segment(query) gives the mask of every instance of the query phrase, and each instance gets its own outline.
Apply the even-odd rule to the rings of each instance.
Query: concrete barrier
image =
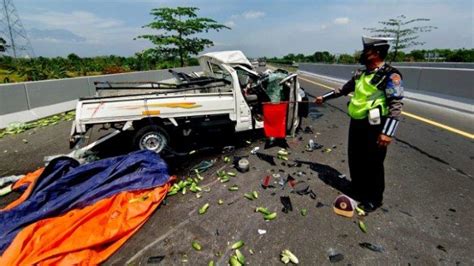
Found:
[[[26,82],[0,85],[0,128],[6,128],[10,123],[17,122],[27,122],[58,113],[73,110],[78,98],[86,96],[91,96],[95,94],[94,81],[159,81],[173,77],[167,70],[158,70],[95,76],[31,82]],[[188,73],[202,69],[198,66],[173,69],[179,72],[184,72]]]
[[[471,102],[474,98],[473,92],[474,90],[474,69],[462,68],[441,68],[423,67],[399,66],[398,68],[403,76],[404,82],[404,86],[407,91],[424,92],[446,95],[451,97],[467,99]],[[347,80],[351,78],[355,70],[361,67],[360,65],[346,65],[299,63],[299,70],[340,79]]]

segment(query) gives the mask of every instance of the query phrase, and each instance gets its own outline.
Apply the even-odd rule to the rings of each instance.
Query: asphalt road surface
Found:
[[[390,146],[386,161],[386,190],[383,208],[363,219],[368,229],[367,234],[358,229],[356,218],[343,218],[333,213],[331,205],[336,196],[342,192],[349,181],[341,175],[348,175],[346,146],[349,119],[345,111],[348,98],[340,98],[318,107],[312,106],[312,116],[304,121],[304,126],[312,127],[314,134],[300,134],[295,138],[289,138],[290,160],[297,159],[314,163],[289,168],[286,162],[277,160],[275,167],[249,153],[253,147],[260,146],[263,153],[275,155],[279,147],[263,150],[263,142],[256,139],[248,147],[241,143],[243,136],[228,136],[228,142],[240,144],[232,156],[249,156],[251,172],[240,174],[224,185],[217,181],[215,172],[219,169],[232,169],[230,165],[223,162],[220,150],[205,152],[183,160],[169,159],[173,173],[185,174],[191,165],[203,159],[218,158],[216,165],[205,173],[204,185],[212,189],[198,199],[194,194],[178,195],[169,198],[128,242],[105,263],[111,265],[120,264],[145,265],[150,257],[164,256],[162,265],[178,264],[205,265],[211,260],[225,266],[232,252],[229,245],[241,239],[246,243],[241,250],[251,265],[280,265],[280,251],[288,248],[299,258],[301,265],[330,264],[328,254],[333,251],[344,255],[340,265],[414,264],[419,265],[447,264],[473,265],[472,248],[474,240],[473,158],[472,139],[404,115],[395,140]],[[0,139],[0,176],[24,173],[41,167],[43,156],[68,152],[67,143],[70,123],[64,123]],[[405,111],[465,132],[474,132],[464,114],[406,101]],[[274,188],[263,190],[259,184],[265,175],[277,173],[283,176],[290,174],[298,180],[306,181],[317,195],[317,199],[293,194],[287,186],[283,190],[277,182]],[[304,76],[299,80],[308,93],[317,95],[325,93],[329,84]],[[266,222],[259,213],[253,212],[256,206],[263,206],[279,213],[275,220]],[[310,138],[332,151],[304,152],[304,147]],[[281,196],[290,196],[294,210],[286,214],[282,212]],[[360,247],[363,241],[381,246],[384,252],[376,252]],[[126,139],[120,139],[110,146],[99,147],[100,150],[108,150],[112,147],[127,147]],[[256,190],[261,197],[252,201],[245,199],[242,194]],[[206,203],[211,205],[206,215],[198,215],[197,209]],[[203,245],[202,251],[195,251],[190,245],[194,239]],[[235,192],[228,191],[228,187],[236,183],[240,189]],[[17,195],[13,194],[0,200],[2,205]],[[307,208],[308,216],[301,216],[300,211]],[[223,205],[216,204],[219,199],[225,200]],[[260,236],[258,229],[267,230]]]

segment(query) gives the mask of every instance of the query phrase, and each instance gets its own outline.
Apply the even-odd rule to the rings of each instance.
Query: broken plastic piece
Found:
[[[265,189],[268,188],[271,180],[271,176],[267,175],[268,176],[265,176],[262,183],[262,187]]]
[[[361,242],[363,243],[359,243],[359,247],[360,246],[364,248],[368,249],[375,252],[380,252],[381,254],[384,250],[382,246],[377,244],[373,244],[366,242]]]
[[[283,206],[282,212],[287,213],[290,211],[293,211],[292,203],[291,202],[290,197],[286,196],[282,196],[281,195],[280,200]]]
[[[267,231],[263,229],[258,229],[257,231],[259,232],[257,233],[261,235],[266,234]]]
[[[344,259],[344,255],[338,252],[332,248],[331,247],[328,251],[328,257],[330,262],[332,263],[336,263],[342,261]]]
[[[166,256],[151,256],[153,257],[149,257],[147,260],[147,264],[157,264],[161,262],[165,257]]]
[[[261,148],[259,147],[255,147],[251,150],[251,154],[255,154],[253,155],[257,154],[257,151]]]

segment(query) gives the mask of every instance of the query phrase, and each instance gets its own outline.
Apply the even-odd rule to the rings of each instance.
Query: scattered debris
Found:
[[[9,175],[11,176],[0,177],[0,187],[2,187],[6,184],[12,183],[15,182],[24,177],[24,175]]]
[[[237,169],[241,172],[245,172],[249,171],[249,161],[247,159],[243,158],[238,161],[238,167]]]
[[[452,208],[447,209],[451,212],[456,212],[456,209]]]
[[[320,202],[317,202],[316,207],[316,208],[320,208],[326,206],[326,205]]]
[[[358,216],[365,216],[367,215],[365,211],[357,206],[355,207],[357,208],[355,208],[357,212]]]
[[[253,200],[254,198],[250,193],[246,193],[245,192],[244,197],[250,200]]]
[[[6,129],[0,130],[0,138],[1,138],[7,135],[13,135],[21,133],[30,129],[38,128],[57,124],[62,121],[69,121],[73,120],[75,116],[75,111],[64,113],[37,120],[33,122],[25,123],[10,123]]]
[[[235,151],[235,146],[226,146],[222,148],[222,153],[225,154],[231,153]]]
[[[292,262],[294,264],[298,264],[299,262],[298,258],[290,251],[290,250],[286,249],[281,252],[281,261],[285,264],[289,264],[287,263]]]
[[[252,194],[252,196],[255,198],[253,199],[258,199],[259,196],[257,191],[253,191]]]
[[[192,247],[197,251],[201,251],[202,249],[202,247],[200,243],[196,241],[193,241],[192,243]]]
[[[22,139],[22,142],[26,144],[28,143],[28,140],[26,139]]]
[[[206,171],[210,168],[215,164],[216,160],[204,160],[190,169],[190,172],[195,173],[202,173]]]
[[[436,248],[442,251],[447,252],[446,248],[445,247],[441,245],[437,245],[437,247]]]
[[[342,261],[344,259],[344,255],[336,251],[335,249],[331,248],[328,251],[328,257],[330,262],[332,263],[336,263]]]
[[[311,138],[308,142],[307,146],[306,144],[306,149],[305,149],[307,152],[311,152],[315,150],[320,149],[324,146],[322,145],[317,143],[312,139]]]
[[[232,266],[240,266],[243,264],[239,262],[238,258],[234,255],[232,256],[231,256],[229,260],[229,264]]]
[[[306,126],[303,131],[305,134],[314,134],[314,133],[311,127],[307,126]]]
[[[384,250],[382,246],[377,244],[372,244],[367,242],[358,243],[360,244],[358,245],[362,247],[368,249],[372,251],[382,253]]]
[[[198,212],[200,215],[205,214],[207,211],[210,205],[208,204],[210,203],[207,203],[201,207]]]
[[[238,191],[239,189],[238,185],[233,185],[227,189],[230,191]]]
[[[362,220],[359,220],[358,223],[359,227],[363,233],[367,233],[367,228],[365,224]]]
[[[275,219],[277,217],[277,213],[275,212],[272,213],[264,215],[264,220],[269,221]]]
[[[270,212],[267,208],[261,207],[257,207],[255,210],[255,212],[258,212],[263,214],[266,215],[270,214]]]
[[[307,214],[307,209],[303,208],[302,210],[301,208],[301,214],[302,216],[306,216]]]
[[[218,202],[219,205],[221,205],[225,202],[221,199],[219,199]]]
[[[293,208],[290,197],[288,196],[282,196],[281,195],[280,200],[283,206],[282,211],[282,212],[287,213],[290,211],[293,211]]]
[[[410,213],[406,211],[400,210],[399,211],[399,212],[406,215],[410,217],[412,217],[414,216]]]
[[[231,246],[231,249],[238,249],[245,245],[245,243],[241,240],[236,242]]]
[[[339,195],[334,202],[334,206],[333,209],[335,213],[342,216],[351,218],[354,214],[354,202],[352,199],[345,195]]]
[[[258,147],[254,147],[251,151],[250,153],[254,155],[257,154],[258,150],[259,152],[260,147],[256,146]]]
[[[12,189],[12,185],[10,185],[12,184],[8,185],[2,188],[0,188],[0,197],[4,196],[12,192],[13,191]]]
[[[245,258],[243,254],[241,253],[239,249],[236,249],[235,251],[235,255],[238,260],[241,264],[241,265],[245,265]]]
[[[157,264],[161,262],[165,257],[166,256],[151,256],[153,257],[149,257],[147,260],[147,264]]]
[[[324,153],[329,153],[333,150],[330,148],[326,148],[321,151]]]
[[[267,231],[263,229],[259,229],[257,230],[259,235],[267,234],[266,233]]]
[[[211,260],[210,262],[209,260],[208,266],[215,266],[215,264],[213,260]]]
[[[265,189],[269,187],[271,179],[271,177],[272,176],[268,175],[266,176],[265,176],[262,182],[262,187]]]

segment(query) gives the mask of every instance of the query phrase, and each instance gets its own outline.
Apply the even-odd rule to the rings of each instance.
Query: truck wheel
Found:
[[[169,143],[169,136],[165,130],[162,127],[154,125],[148,125],[139,129],[136,133],[133,139],[133,143],[135,148],[142,150],[149,150],[153,151],[157,153],[161,153]]]

